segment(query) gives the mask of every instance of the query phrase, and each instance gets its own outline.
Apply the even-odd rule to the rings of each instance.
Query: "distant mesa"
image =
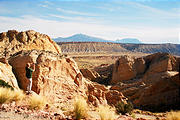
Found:
[[[111,41],[102,39],[102,38],[93,37],[83,34],[76,34],[74,35],[69,37],[61,38],[63,37],[54,38],[53,40],[56,42],[113,42]]]
[[[142,44],[142,42],[135,38],[123,38],[125,39],[120,39],[119,41],[119,39],[115,41],[118,43],[124,43],[137,44]]]

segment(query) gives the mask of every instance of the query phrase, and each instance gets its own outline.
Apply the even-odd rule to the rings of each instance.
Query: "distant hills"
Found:
[[[130,44],[106,42],[57,42],[58,46],[59,44],[63,53],[67,53],[76,52],[74,53],[82,52],[86,53],[86,52],[90,53],[101,52],[111,53],[112,52],[134,52],[151,53],[164,52],[180,56],[180,44]]]
[[[76,34],[74,35],[69,37],[63,38],[62,37],[54,38],[53,40],[59,44],[62,50],[62,52],[66,53],[71,52],[94,52],[136,52],[149,53],[164,52],[180,56],[180,44],[145,44],[135,38],[127,38],[114,41],[109,40],[105,40],[101,38],[93,37],[87,35],[81,34]]]
[[[142,44],[142,42],[135,38],[124,38],[126,39],[116,40],[116,43],[127,43],[138,44]]]
[[[63,38],[63,37],[54,38],[53,40],[56,42],[104,42],[119,43],[127,43],[138,44],[142,43],[137,39],[133,38],[127,38],[119,40],[114,41],[110,40],[106,40],[101,38],[94,37],[83,34],[75,34],[75,35],[68,37]]]

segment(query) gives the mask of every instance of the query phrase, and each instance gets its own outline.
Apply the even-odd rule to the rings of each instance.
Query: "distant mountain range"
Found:
[[[63,38],[63,37],[54,38],[53,40],[56,42],[104,42],[119,43],[129,43],[138,44],[142,43],[137,39],[133,38],[127,38],[119,40],[114,41],[110,40],[106,40],[101,38],[94,37],[82,34],[75,34],[75,35],[68,37]]]
[[[124,38],[126,39],[116,40],[116,43],[129,43],[138,44],[142,44],[142,42],[137,39],[133,38]]]

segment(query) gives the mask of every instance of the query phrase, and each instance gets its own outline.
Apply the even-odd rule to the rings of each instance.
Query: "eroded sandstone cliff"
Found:
[[[110,82],[110,84],[114,84],[111,88],[112,90],[116,90],[120,91],[134,103],[136,107],[144,108],[150,110],[160,110],[176,108],[180,107],[180,85],[179,70],[180,58],[171,55],[166,53],[157,53],[151,55],[140,58],[133,58],[128,56],[124,56],[117,60],[113,68],[112,78]]]

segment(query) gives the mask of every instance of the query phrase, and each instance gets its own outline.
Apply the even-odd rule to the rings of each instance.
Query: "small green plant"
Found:
[[[106,106],[102,105],[99,105],[98,109],[97,107],[97,111],[101,119],[102,120],[114,120],[116,115],[115,113],[115,109],[107,105]]]
[[[83,118],[85,118],[89,115],[87,113],[88,109],[88,105],[86,101],[83,97],[78,97],[76,98],[75,99],[74,103],[74,107],[73,111],[75,119],[79,120]]]
[[[135,119],[136,117],[135,113],[133,113],[132,112],[131,117]]]
[[[36,94],[32,94],[32,96],[30,96],[28,102],[30,109],[43,109],[47,103],[44,97],[40,96]]]
[[[123,114],[123,115],[127,113],[131,114],[133,109],[133,104],[130,102],[127,103],[127,104],[123,102],[119,102],[115,105],[117,113],[119,113]]]
[[[6,82],[4,80],[0,80],[0,87],[12,88],[10,89],[14,90],[14,88]]]

